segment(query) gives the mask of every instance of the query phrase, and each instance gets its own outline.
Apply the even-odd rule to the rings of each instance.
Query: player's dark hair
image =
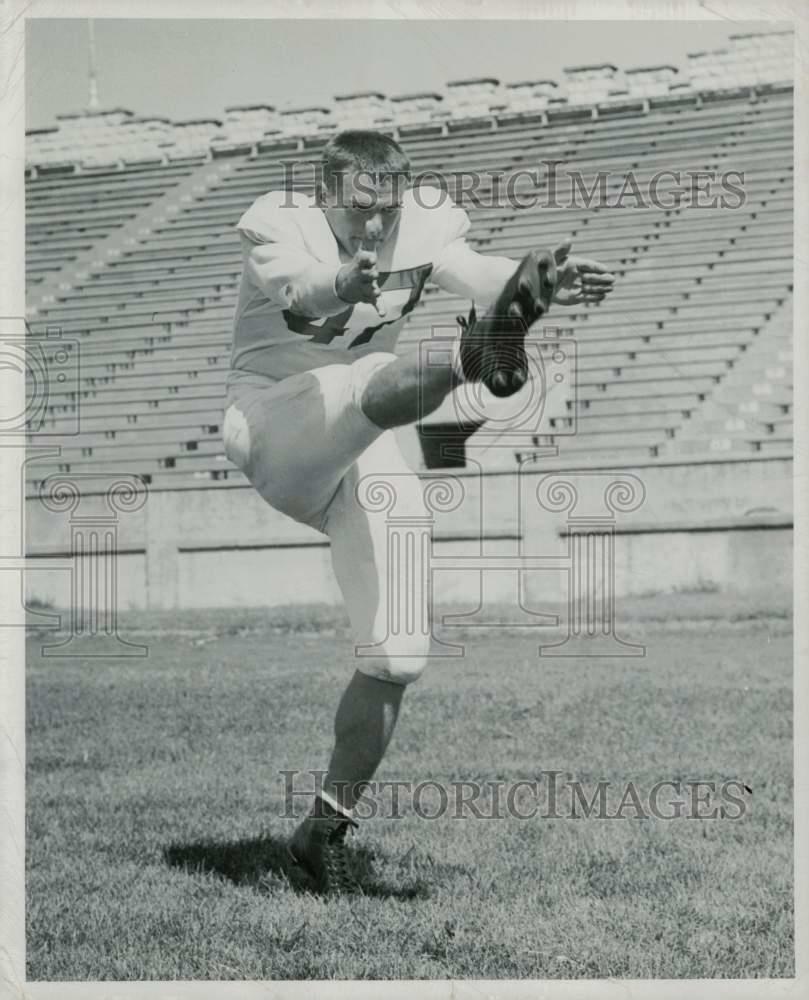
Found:
[[[322,182],[330,191],[334,191],[337,178],[350,172],[365,172],[377,179],[392,177],[400,182],[409,181],[411,168],[409,159],[398,143],[390,137],[377,131],[356,129],[340,132],[331,138],[323,151],[322,162]]]

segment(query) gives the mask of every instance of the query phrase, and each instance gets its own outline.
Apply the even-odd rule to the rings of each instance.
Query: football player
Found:
[[[336,709],[333,750],[322,790],[289,842],[289,852],[326,893],[356,889],[344,846],[359,785],[373,776],[389,744],[405,690],[424,670],[430,650],[423,633],[392,638],[388,620],[387,534],[384,518],[375,517],[358,501],[357,484],[366,476],[388,477],[396,492],[397,513],[426,514],[420,481],[401,455],[393,430],[428,415],[463,381],[482,381],[495,396],[507,396],[522,388],[530,376],[523,341],[528,328],[555,303],[599,302],[613,288],[614,278],[603,264],[571,256],[569,243],[528,254],[522,261],[476,253],[468,244],[469,216],[441,190],[413,187],[407,155],[393,138],[373,131],[351,130],[334,136],[324,150],[321,176],[314,197],[278,190],[257,199],[237,223],[243,250],[243,270],[237,306],[223,430],[226,454],[274,509],[329,536],[332,562],[358,646],[374,645],[380,655],[358,657],[356,669]],[[462,325],[452,347],[425,365],[424,352],[394,353],[395,341],[428,282],[489,308]]]

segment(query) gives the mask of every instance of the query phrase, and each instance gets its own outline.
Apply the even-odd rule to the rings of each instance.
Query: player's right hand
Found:
[[[335,284],[337,295],[345,301],[350,303],[365,302],[374,305],[379,315],[384,316],[386,312],[378,284],[379,273],[377,267],[378,260],[376,250],[381,237],[381,225],[378,220],[369,220],[365,226],[365,235],[358,251],[350,262],[342,266],[338,272]]]

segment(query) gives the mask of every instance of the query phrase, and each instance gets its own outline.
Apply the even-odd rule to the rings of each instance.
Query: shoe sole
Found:
[[[473,380],[482,382],[493,395],[502,398],[518,392],[528,380],[528,367],[524,344],[525,337],[532,325],[549,310],[556,283],[556,269],[553,254],[548,251],[532,251],[523,258],[489,312],[478,322],[469,327],[468,336],[479,361],[468,374]],[[467,375],[467,366],[465,362],[464,371]]]

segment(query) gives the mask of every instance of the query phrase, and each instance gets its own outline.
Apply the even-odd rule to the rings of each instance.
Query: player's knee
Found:
[[[362,409],[365,400],[373,394],[369,391],[375,385],[374,378],[377,372],[397,361],[397,355],[391,352],[378,351],[367,355],[351,365],[351,384],[355,402]]]
[[[237,403],[231,403],[225,410],[223,422],[223,443],[226,456],[238,469],[244,472],[249,463],[251,448],[251,435],[249,423],[245,414]]]
[[[410,685],[419,679],[426,668],[428,661],[429,644],[420,644],[420,649],[400,655],[391,655],[370,659],[364,664],[360,658],[358,665],[359,671],[375,678],[404,686]]]
[[[358,668],[360,672],[378,679],[403,686],[407,686],[419,679],[426,666],[426,658],[419,659],[411,657],[405,658],[395,658],[389,661],[384,665],[365,668],[361,666]]]
[[[361,360],[366,363],[363,368],[360,361],[351,367],[359,370],[355,374],[356,392],[355,397],[357,405],[363,414],[380,429],[385,430],[411,422],[415,418],[411,415],[412,403],[405,405],[400,398],[401,388],[397,375],[398,368],[394,366],[398,356],[389,352],[376,352]],[[390,372],[380,376],[381,370],[389,368]]]

